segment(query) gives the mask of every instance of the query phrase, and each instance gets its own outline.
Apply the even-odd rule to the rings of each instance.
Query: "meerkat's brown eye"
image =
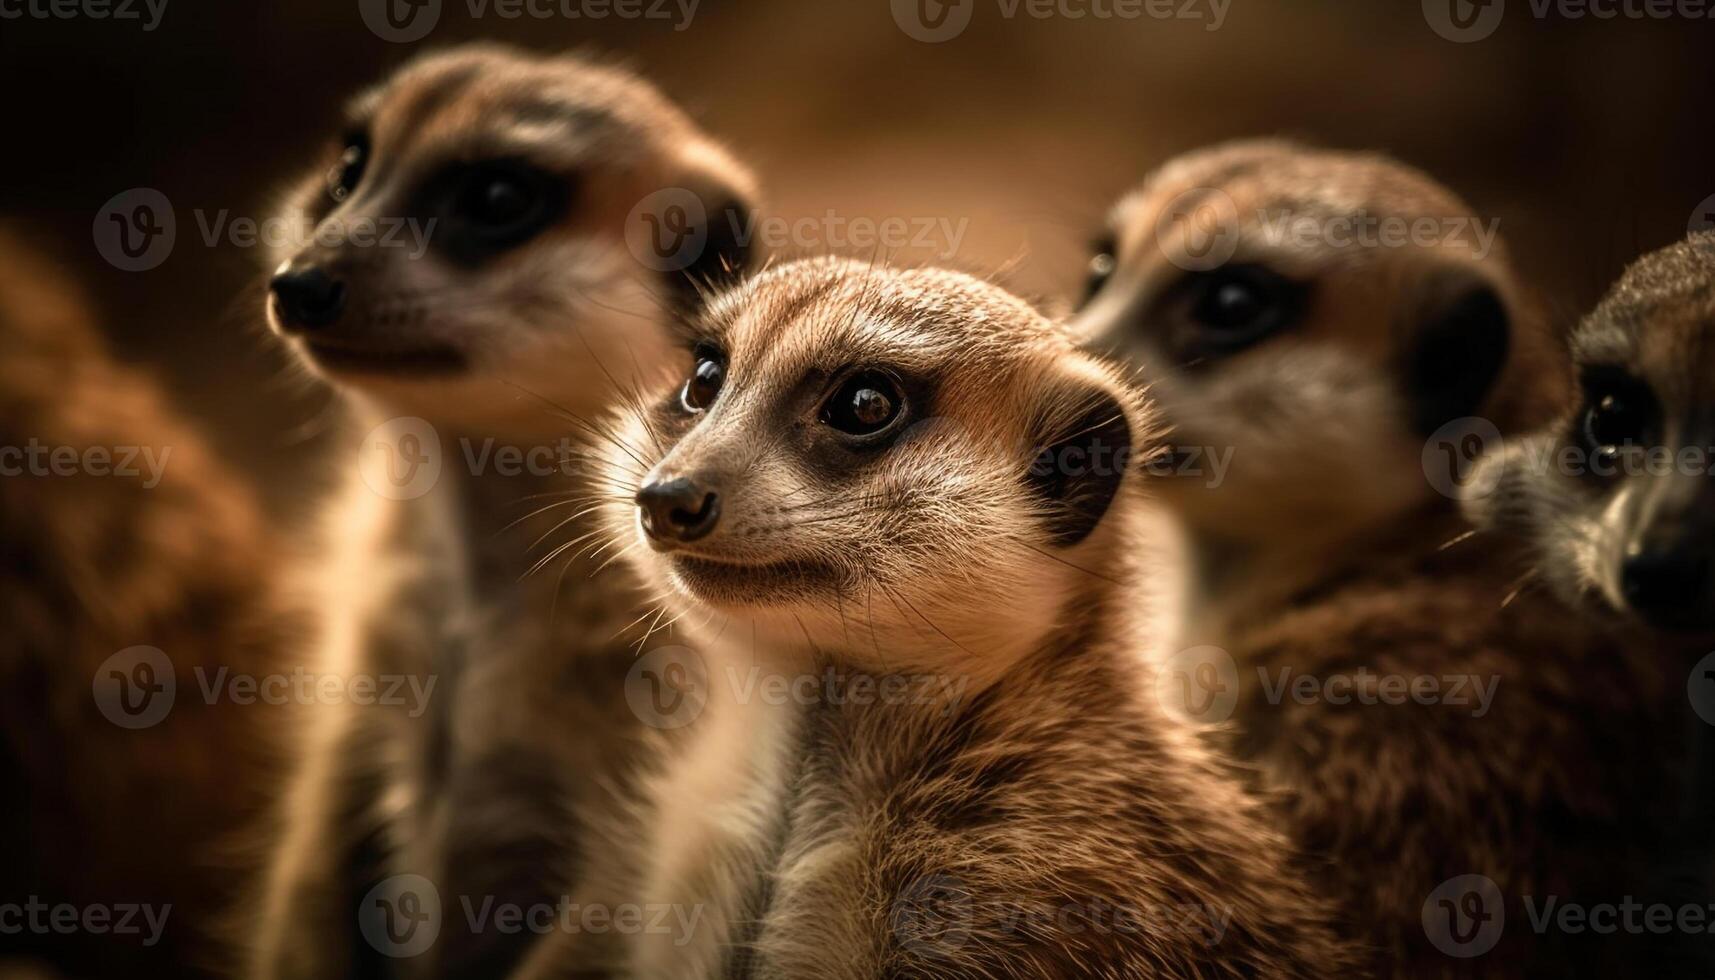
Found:
[[[855,375],[843,383],[825,405],[821,420],[840,432],[855,436],[870,436],[885,430],[899,418],[904,404],[904,396],[895,380],[880,372],[866,371]]]
[[[682,405],[692,413],[704,411],[715,401],[725,381],[726,369],[724,362],[713,352],[699,351],[693,373],[684,386],[681,396]]]
[[[327,180],[329,196],[336,202],[343,202],[359,184],[368,160],[368,147],[366,138],[359,136],[349,139],[336,164],[328,173]]]
[[[1655,401],[1648,389],[1634,379],[1613,371],[1586,378],[1586,405],[1582,423],[1582,435],[1588,449],[1594,452],[1611,453],[1621,447],[1643,443],[1655,418]]]

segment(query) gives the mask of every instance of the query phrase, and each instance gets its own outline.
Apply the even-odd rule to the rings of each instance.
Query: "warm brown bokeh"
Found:
[[[331,133],[341,99],[423,48],[488,37],[545,49],[585,47],[622,57],[653,78],[761,170],[774,214],[969,219],[954,265],[987,273],[1016,262],[1006,279],[1023,291],[1052,296],[1077,290],[1084,247],[1107,203],[1169,154],[1241,134],[1286,134],[1342,147],[1384,149],[1431,171],[1501,222],[1523,265],[1565,318],[1589,303],[1628,258],[1680,236],[1697,205],[1715,191],[1715,136],[1707,126],[1715,21],[1536,18],[1526,0],[1514,0],[1498,32],[1480,43],[1452,44],[1431,31],[1419,4],[1233,0],[1217,32],[1204,21],[1003,18],[1001,0],[977,0],[969,29],[946,44],[921,43],[900,30],[886,0],[703,0],[685,31],[663,20],[470,17],[472,0],[445,0],[437,28],[420,44],[389,44],[365,29],[356,0],[255,3],[171,0],[154,32],[120,21],[0,20],[0,75],[7,91],[9,150],[0,160],[0,213],[26,218],[47,248],[84,273],[123,352],[167,367],[187,409],[216,423],[234,456],[275,477],[293,472],[311,453],[319,398],[290,381],[271,345],[260,341],[260,303],[258,250],[203,246],[191,209],[264,218],[274,195]],[[92,219],[112,194],[140,185],[163,190],[179,212],[179,245],[159,270],[128,274],[104,264],[91,244]]]

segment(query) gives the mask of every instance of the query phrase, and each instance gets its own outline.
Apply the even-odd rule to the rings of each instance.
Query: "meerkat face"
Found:
[[[1509,279],[1493,248],[1493,227],[1476,224],[1469,209],[1425,177],[1381,158],[1314,151],[1278,141],[1228,145],[1171,161],[1112,211],[1108,238],[1097,247],[1088,297],[1072,328],[1082,343],[1138,366],[1163,416],[1172,454],[1149,463],[1156,491],[1193,526],[1239,540],[1339,533],[1378,521],[1424,500],[1432,492],[1419,463],[1425,438],[1443,423],[1475,412],[1501,371],[1509,348]]]
[[[648,578],[704,608],[797,643],[898,667],[917,650],[980,658],[1043,634],[1102,539],[1103,519],[1120,489],[1133,442],[1133,410],[1121,386],[1029,306],[999,289],[962,275],[934,270],[898,271],[824,258],[776,267],[715,301],[698,322],[681,378],[645,412],[632,414],[606,460],[605,484],[622,490],[608,521]]]
[[[1715,629],[1715,393],[1715,235],[1703,234],[1639,260],[1574,333],[1572,347],[1582,391],[1575,410],[1553,427],[1486,456],[1473,478],[1474,486],[1493,490],[1466,500],[1467,513],[1482,527],[1517,530],[1529,536],[1540,553],[1539,571],[1562,599],[1669,629],[1700,631]]]
[[[749,177],[651,86],[620,71],[566,58],[539,58],[492,46],[474,46],[415,62],[352,105],[347,126],[324,162],[290,199],[286,226],[303,231],[278,256],[268,304],[271,323],[321,374],[432,417],[479,411],[493,401],[515,406],[521,389],[584,411],[607,402],[605,379],[658,363],[669,347],[665,325],[703,286],[745,263],[734,219],[753,193]],[[627,247],[627,223],[661,223],[690,246],[672,254]]]

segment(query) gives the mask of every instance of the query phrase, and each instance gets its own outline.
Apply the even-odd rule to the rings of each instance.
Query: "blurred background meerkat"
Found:
[[[282,670],[303,633],[282,586],[284,550],[246,483],[178,412],[153,376],[112,356],[80,289],[57,263],[33,251],[12,228],[0,229],[0,446],[7,446],[0,486],[0,775],[7,857],[0,871],[0,903],[109,908],[116,926],[125,906],[149,906],[161,929],[134,913],[135,933],[79,934],[37,931],[12,918],[0,939],[0,957],[29,955],[75,976],[200,976],[220,962],[216,922],[243,893],[243,830],[273,793],[280,762],[267,750],[269,729],[288,720],[281,712],[201,694],[222,675],[260,676]],[[143,660],[123,653],[139,646],[158,649]]]
[[[1388,159],[1267,141],[1226,145],[1170,161],[1113,211],[1111,241],[1098,249],[1090,297],[1074,329],[1084,341],[1133,362],[1161,407],[1173,453],[1151,463],[1156,491],[1188,526],[1195,558],[1192,596],[1178,642],[1189,662],[1236,662],[1236,676],[1213,681],[1197,700],[1236,680],[1231,746],[1250,763],[1314,866],[1348,903],[1358,937],[1379,947],[1381,967],[1412,975],[1456,968],[1431,937],[1423,907],[1440,883],[1469,873],[1490,877],[1522,921],[1522,895],[1603,898],[1647,850],[1656,801],[1674,790],[1660,669],[1616,637],[1585,629],[1521,586],[1518,563],[1503,550],[1470,541],[1456,502],[1470,476],[1464,429],[1444,426],[1479,414],[1502,432],[1519,432],[1551,416],[1568,372],[1501,249],[1469,207],[1424,175]],[[1575,963],[1587,955],[1580,940],[1509,927],[1500,948],[1483,959],[1484,967]],[[1403,703],[1375,704],[1383,682],[1412,686]],[[1618,960],[1635,963],[1646,941],[1615,942]],[[1382,237],[1427,219],[1434,234]],[[1318,689],[1303,698],[1293,693],[1307,676]],[[1227,453],[1224,473],[1206,462]],[[1420,693],[1432,679],[1441,696]]]
[[[425,704],[335,705],[315,720],[290,797],[254,943],[252,974],[270,978],[368,974],[392,955],[370,889],[412,880],[410,901],[440,903],[439,937],[409,968],[439,976],[500,976],[537,934],[473,918],[478,912],[554,905],[583,871],[581,842],[617,813],[650,731],[628,710],[623,684],[636,649],[627,629],[643,605],[621,571],[601,577],[590,548],[535,549],[552,531],[584,543],[572,445],[609,438],[598,416],[666,363],[672,324],[706,290],[744,265],[734,233],[755,193],[750,175],[643,79],[590,61],[481,45],[419,59],[353,103],[345,134],[287,206],[294,225],[315,231],[283,256],[270,282],[269,322],[306,364],[341,391],[365,437],[331,515],[328,555],[314,564],[328,615],[317,669],[350,678],[411,677]],[[351,230],[405,221],[421,231],[422,252],[364,242]],[[634,228],[682,232],[683,242],[627,241]]]

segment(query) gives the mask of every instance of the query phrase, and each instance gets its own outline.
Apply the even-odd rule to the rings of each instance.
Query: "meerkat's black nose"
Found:
[[[1645,619],[1656,625],[1672,629],[1700,629],[1715,626],[1715,606],[1711,600],[1711,564],[1709,557],[1698,548],[1675,547],[1660,549],[1643,549],[1627,555],[1621,570],[1621,586],[1627,602]]]
[[[269,283],[282,326],[300,329],[310,329],[327,326],[337,321],[343,309],[346,296],[346,285],[318,266],[290,267],[276,274]]]
[[[704,537],[714,529],[720,517],[720,502],[718,494],[689,479],[681,477],[652,483],[642,489],[636,497],[645,530],[653,538],[663,541],[690,542]]]

